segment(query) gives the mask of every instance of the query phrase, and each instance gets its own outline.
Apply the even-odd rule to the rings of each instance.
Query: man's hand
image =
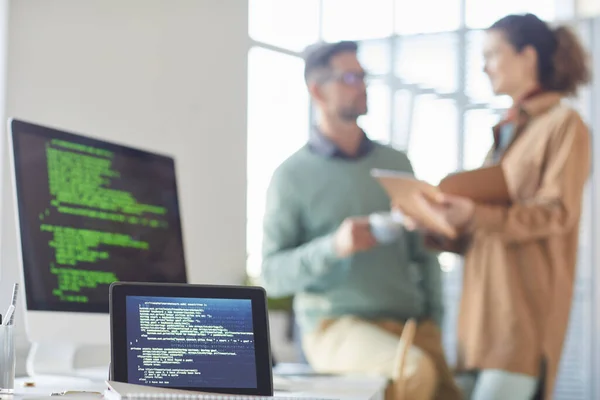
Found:
[[[368,250],[374,247],[377,243],[371,232],[368,218],[364,217],[358,218],[348,218],[342,223],[336,232],[334,238],[334,243],[336,254],[340,257],[348,257],[358,252]]]

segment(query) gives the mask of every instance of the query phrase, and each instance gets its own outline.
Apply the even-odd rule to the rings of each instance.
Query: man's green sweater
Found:
[[[366,216],[373,212],[390,211],[390,199],[375,179],[370,176],[371,169],[378,168],[412,172],[412,168],[405,154],[383,145],[374,144],[372,150],[362,158],[352,159],[329,157],[317,153],[305,146],[284,162],[275,172],[268,190],[264,222],[262,278],[269,297],[295,296],[294,308],[302,331],[306,333],[314,330],[323,319],[349,315],[370,319],[388,318],[402,320],[414,317],[420,319],[430,318],[441,324],[442,317],[441,272],[436,255],[425,250],[420,236],[415,232],[404,231],[397,243],[389,245],[380,245],[369,251],[357,253],[347,258],[338,258],[334,252],[333,235],[344,219],[349,217]]]

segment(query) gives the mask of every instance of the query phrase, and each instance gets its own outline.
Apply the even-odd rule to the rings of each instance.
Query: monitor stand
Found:
[[[110,352],[110,346],[85,345],[63,342],[38,342],[31,345],[26,363],[27,375],[32,378],[36,383],[43,384],[47,381],[55,383],[59,381],[65,384],[87,387],[92,383],[101,383],[108,379],[109,374]]]

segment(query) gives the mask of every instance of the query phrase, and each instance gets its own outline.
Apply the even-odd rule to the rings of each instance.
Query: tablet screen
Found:
[[[127,375],[129,383],[147,385],[186,388],[257,388],[257,379],[255,341],[252,300],[248,299],[134,296],[128,295],[126,300]]]

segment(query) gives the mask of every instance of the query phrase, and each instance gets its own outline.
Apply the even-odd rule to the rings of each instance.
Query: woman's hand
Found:
[[[404,226],[408,231],[423,230],[425,229],[423,225],[416,220],[411,217],[407,215],[404,215],[403,220],[403,224]]]
[[[418,230],[423,231],[427,231],[426,226],[419,219],[414,217],[408,213],[404,210],[400,206],[396,204],[392,204],[392,210],[398,211],[402,214],[403,218],[403,225],[407,230],[412,231]],[[428,203],[429,207],[435,210],[441,210],[445,207],[443,203],[445,197],[441,192],[439,195],[435,196],[428,195],[424,193],[414,193],[417,198],[415,201],[423,203]]]
[[[457,228],[462,228],[468,224],[473,217],[475,207],[475,203],[470,199],[465,197],[450,195],[443,195],[443,196],[433,201],[427,197],[423,196],[423,201],[429,201],[431,204],[442,212],[448,223]],[[423,224],[417,219],[403,211],[402,209],[394,205],[392,208],[400,211],[404,214],[403,224],[407,230],[426,230]]]
[[[458,228],[462,228],[468,224],[473,217],[475,207],[475,203],[470,199],[465,197],[449,195],[445,195],[443,201],[444,208],[443,208],[446,219],[452,225]]]

